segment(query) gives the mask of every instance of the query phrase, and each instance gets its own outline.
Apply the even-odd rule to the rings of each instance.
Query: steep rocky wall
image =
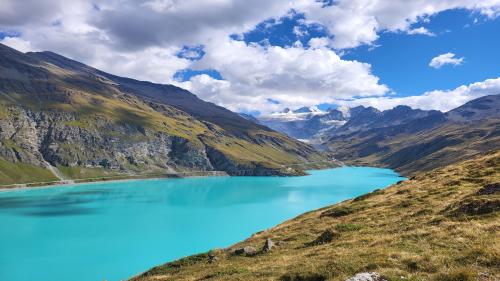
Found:
[[[75,114],[58,111],[44,112],[36,112],[19,107],[10,107],[3,109],[3,115],[0,119],[0,157],[10,162],[19,162],[44,167],[49,163],[53,166],[67,166],[96,167],[126,172],[151,172],[161,170],[171,171],[176,170],[214,170],[206,154],[204,146],[176,136],[172,136],[140,127],[126,124],[117,124],[98,117],[87,116],[92,122],[82,122]]]

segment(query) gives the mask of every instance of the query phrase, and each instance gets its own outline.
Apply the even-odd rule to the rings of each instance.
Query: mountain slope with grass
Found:
[[[311,147],[270,129],[247,120],[224,108],[202,100],[186,90],[170,85],[162,85],[120,77],[106,73],[51,52],[31,53],[22,53],[0,44],[0,185],[61,180],[158,173],[168,173],[198,171],[224,171],[231,175],[273,175],[302,174],[301,170],[286,168],[290,164],[322,161],[326,158]]]
[[[343,281],[360,272],[378,272],[385,281],[402,280],[469,281],[478,280],[491,281],[500,279],[500,152],[496,151],[462,162],[417,175],[403,182],[329,207],[307,213],[268,230],[257,233],[248,239],[226,249],[217,249],[159,266],[132,279],[136,281],[169,280],[304,280],[310,281],[333,280]]]
[[[371,118],[350,124],[351,120],[338,130],[334,132],[330,138],[324,145],[338,159],[353,165],[366,165],[388,167],[396,170],[404,175],[411,175],[421,171],[426,171],[444,165],[467,159],[480,153],[500,148],[500,95],[490,95],[473,100],[451,111],[444,113],[437,111],[418,111],[412,110],[407,107],[397,107],[391,110],[395,114],[384,114],[388,118]]]

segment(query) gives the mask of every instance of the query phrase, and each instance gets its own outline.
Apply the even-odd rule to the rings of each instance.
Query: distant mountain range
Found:
[[[273,129],[284,133],[291,137],[298,139],[305,142],[319,143],[325,132],[334,129],[339,128],[347,122],[350,113],[346,107],[343,111],[335,109],[330,109],[326,111],[322,111],[314,107],[303,107],[296,110],[285,109],[281,112],[274,113],[257,117],[258,118],[252,117],[255,119],[261,124],[265,125]]]
[[[98,178],[103,176],[192,171],[223,171],[233,175],[265,175],[302,173],[295,169],[284,169],[284,165],[322,160],[326,158],[310,146],[248,120],[222,107],[203,101],[190,92],[172,85],[161,85],[112,75],[51,52],[21,53],[0,43],[0,184],[22,183],[81,178]]]
[[[311,143],[317,145],[321,144],[334,134],[342,132],[355,131],[370,127],[378,127],[395,125],[406,122],[413,119],[420,118],[437,112],[433,111],[414,110],[407,106],[398,106],[393,109],[382,112],[372,107],[357,106],[352,108],[346,107],[340,107],[337,109],[330,109],[322,111],[314,107],[303,107],[296,110],[285,109],[284,111],[256,117],[248,115],[243,115],[244,118],[264,125],[307,143]]]
[[[381,112],[373,108],[360,108],[344,126],[328,132],[329,138],[322,144],[324,149],[332,152],[335,157],[348,163],[358,165],[378,165],[392,168],[407,175],[420,171],[425,171],[466,159],[483,152],[500,149],[500,95],[491,95],[478,98],[446,113],[438,111],[427,111],[412,109],[406,106],[400,106]]]
[[[360,165],[375,165],[393,168],[405,174],[411,174],[417,171],[427,170],[452,163],[482,152],[500,148],[500,95],[491,95],[476,99],[446,113],[434,110],[421,110],[402,105],[389,110],[381,111],[372,107],[362,107],[331,109],[326,111],[305,107],[295,110],[286,110],[256,118],[259,123],[332,153],[334,157],[349,164]]]

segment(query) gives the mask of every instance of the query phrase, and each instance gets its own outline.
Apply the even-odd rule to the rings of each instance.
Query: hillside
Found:
[[[338,159],[353,165],[373,165],[392,168],[405,175],[411,175],[417,172],[430,170],[440,166],[467,159],[475,155],[491,150],[500,149],[500,95],[490,95],[473,100],[447,113],[436,111],[420,111],[401,106],[382,112],[367,108],[360,109],[365,113],[356,115],[365,117],[352,117],[345,125],[332,133],[330,139],[323,144]]]
[[[168,173],[188,171],[224,171],[231,175],[279,175],[304,173],[300,170],[285,168],[289,164],[326,160],[325,158],[311,147],[260,125],[253,123],[226,109],[204,101],[187,91],[171,85],[161,85],[112,75],[50,52],[32,53],[22,53],[0,44],[0,185],[125,175],[134,175],[146,173]]]
[[[344,280],[360,272],[377,272],[386,280],[426,280],[445,281],[500,280],[500,247],[499,243],[500,217],[500,152],[497,151],[463,162],[420,174],[406,181],[366,195],[315,211],[309,212],[266,231],[257,233],[250,238],[227,249],[220,249],[186,258],[160,266],[132,279],[136,281],[167,280],[301,280],[309,281]],[[269,251],[261,250],[269,237],[274,245]]]

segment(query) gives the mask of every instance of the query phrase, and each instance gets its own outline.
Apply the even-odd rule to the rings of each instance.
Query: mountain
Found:
[[[500,116],[500,99],[498,94],[494,96],[488,96],[477,99],[467,103],[459,107],[448,112],[447,115],[449,119],[454,121],[461,122],[467,122],[480,120],[489,118],[493,116],[498,117]]]
[[[22,53],[0,44],[0,184],[7,184],[52,181],[62,179],[101,178],[107,176],[126,176],[147,173],[165,173],[199,171],[224,171],[232,175],[266,175],[303,173],[302,171],[286,168],[287,164],[325,160],[324,156],[309,146],[244,118],[222,107],[203,101],[190,92],[172,85],[163,85],[112,75],[51,52]]]
[[[217,249],[191,256],[156,267],[132,279],[134,281],[169,280],[328,280],[336,281],[367,280],[492,280],[499,280],[498,229],[500,210],[500,151],[425,173],[420,173],[413,178],[381,190],[298,216],[275,227],[257,233],[241,242],[224,249]],[[365,278],[348,279],[363,272],[375,272],[382,277],[378,279]],[[236,254],[237,250],[252,247],[257,251],[253,254]],[[266,245],[273,245],[270,250],[263,250]]]
[[[441,165],[453,163],[490,150],[500,149],[500,94],[482,97],[471,101],[462,106],[448,112],[414,110],[405,106],[400,106],[390,110],[379,112],[373,109],[362,108],[357,111],[362,112],[361,118],[355,114],[344,126],[334,131],[329,132],[330,138],[322,145],[332,152],[337,159],[355,165],[375,165],[393,168],[406,175],[410,175],[418,171],[426,171],[437,167]]]
[[[437,113],[436,111],[428,111],[413,109],[407,106],[399,106],[382,112],[373,107],[356,106],[358,107],[348,108],[329,109],[325,112],[315,108],[303,107],[296,110],[285,109],[284,111],[263,116],[257,118],[259,123],[286,134],[292,137],[312,144],[319,145],[324,142],[330,137],[334,135],[344,135],[369,129],[398,125],[420,118]]]
[[[249,114],[243,113],[239,113],[239,115],[245,119],[257,124],[260,124],[260,121],[255,117]]]
[[[307,107],[303,107],[295,110],[285,109],[284,111],[258,117],[259,123],[267,126],[272,129],[286,134],[291,137],[298,139],[305,142],[317,142],[322,136],[325,131],[333,129],[343,125],[346,121],[346,119],[341,111],[334,109],[330,109],[325,112],[315,108]]]

